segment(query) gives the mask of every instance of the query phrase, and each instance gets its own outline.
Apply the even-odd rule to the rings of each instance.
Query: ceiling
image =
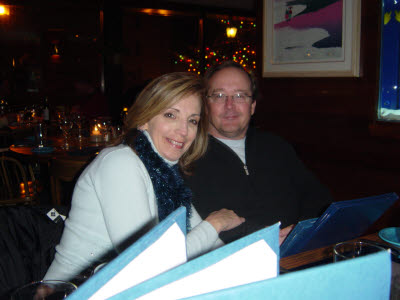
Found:
[[[210,7],[216,7],[220,8],[240,10],[241,9],[245,10],[249,12],[255,10],[255,4],[256,0],[163,0],[160,2],[171,3],[178,3],[190,5],[194,5]]]
[[[77,0],[58,0],[55,2],[52,0],[40,0],[36,1],[28,0],[0,0],[1,3],[7,5],[25,5],[41,7],[52,6],[58,6],[60,7],[65,6],[78,5],[81,7],[92,7],[93,5],[101,7],[107,5],[119,5],[141,8],[149,7],[150,8],[180,9],[189,10],[196,10],[200,9],[203,11],[223,12],[224,13],[237,15],[240,14],[256,16],[256,6],[257,0],[83,0],[85,1]]]

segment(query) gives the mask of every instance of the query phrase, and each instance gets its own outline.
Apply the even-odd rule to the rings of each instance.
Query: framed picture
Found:
[[[361,0],[263,0],[263,77],[360,77],[359,65],[361,8]]]
[[[382,0],[381,27],[381,42],[380,65],[380,87],[379,96],[378,119],[389,121],[400,121],[400,93],[398,88],[400,75],[400,56],[399,58],[400,43],[399,39],[400,33],[400,21],[397,17],[400,11],[400,3],[395,1],[386,0]]]

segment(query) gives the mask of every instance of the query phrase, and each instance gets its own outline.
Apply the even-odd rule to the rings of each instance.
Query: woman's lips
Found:
[[[184,144],[183,142],[180,142],[167,138],[167,141],[174,147],[180,149],[182,149]]]

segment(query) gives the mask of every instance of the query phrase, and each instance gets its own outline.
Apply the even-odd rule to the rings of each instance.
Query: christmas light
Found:
[[[248,36],[254,35],[255,23],[251,21],[235,21],[235,19],[223,19],[223,18],[217,21],[220,22],[223,32],[220,39],[218,39],[211,45],[205,45],[204,52],[197,48],[189,50],[190,52],[176,54],[175,64],[179,64],[184,66],[186,70],[200,74],[204,72],[209,68],[222,62],[228,60],[232,60],[242,65],[246,70],[254,72],[256,69],[256,59],[255,42],[253,45],[249,45],[249,41],[242,41],[242,39],[248,39]],[[238,27],[236,39],[227,39],[226,32],[226,27],[228,23],[230,27]],[[201,57],[202,53],[204,55],[202,60]],[[203,65],[199,62],[201,61]]]

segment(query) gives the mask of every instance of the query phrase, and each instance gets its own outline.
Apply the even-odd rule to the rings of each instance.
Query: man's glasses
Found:
[[[246,103],[253,97],[243,93],[236,93],[232,95],[226,95],[223,93],[214,93],[205,97],[210,98],[212,102],[220,104],[225,103],[228,99],[230,96],[234,103]]]

